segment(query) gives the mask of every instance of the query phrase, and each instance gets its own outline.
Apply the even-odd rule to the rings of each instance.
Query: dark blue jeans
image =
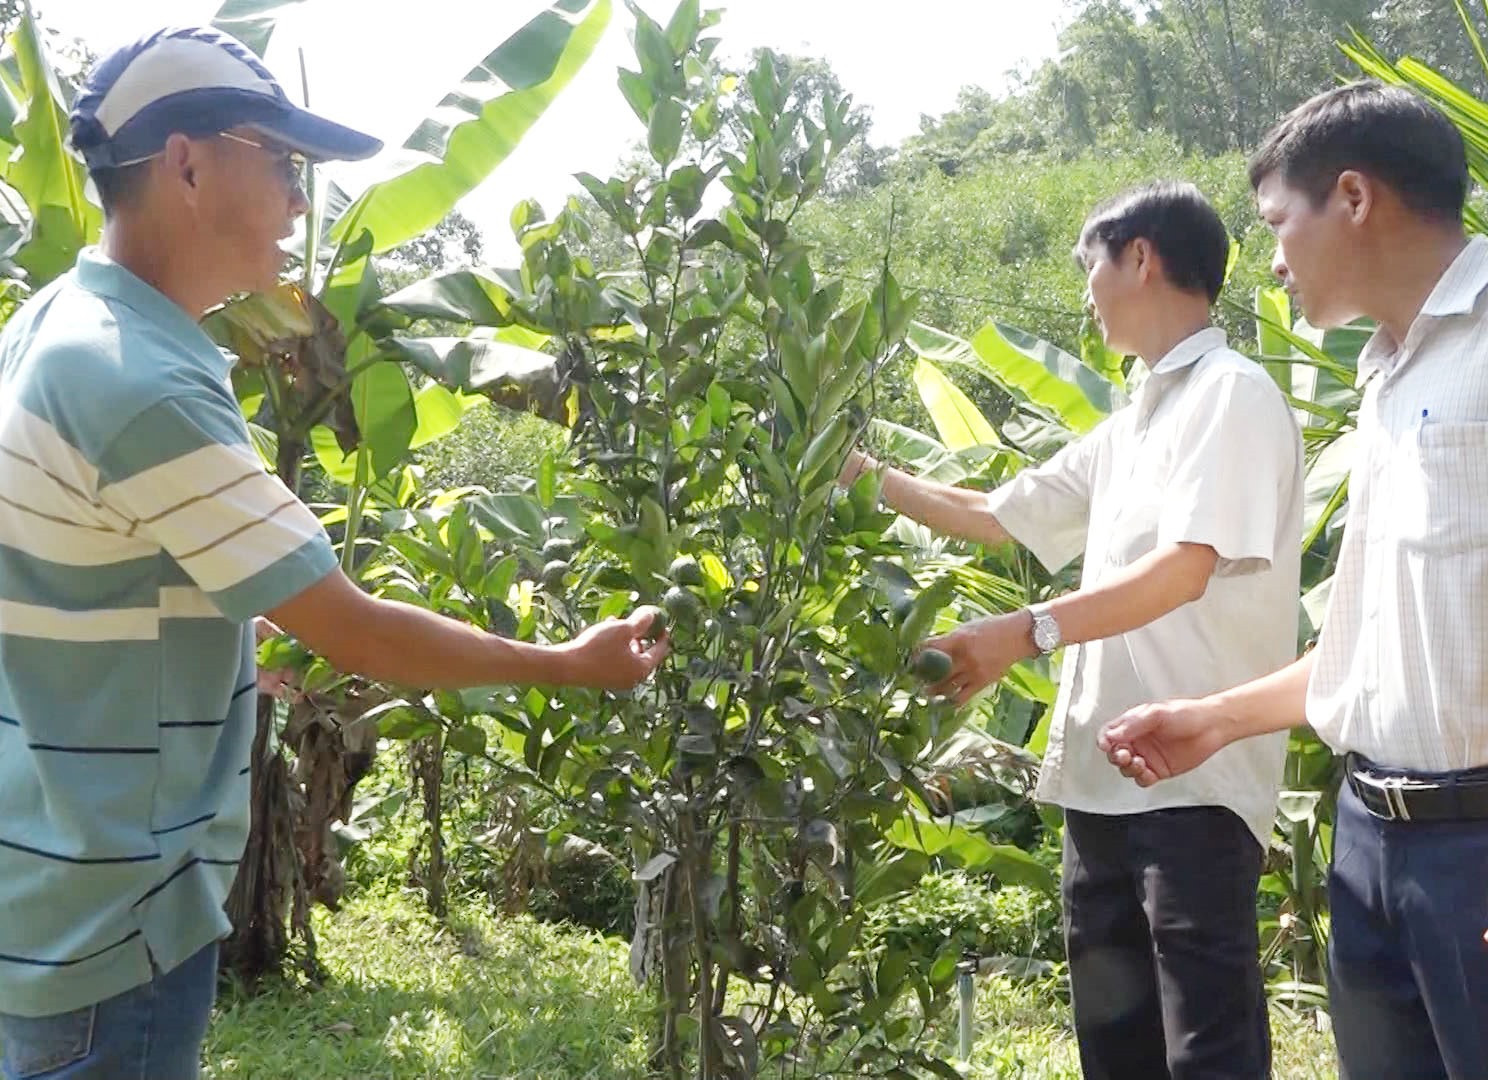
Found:
[[[1385,821],[1369,815],[1346,783],[1340,794],[1330,879],[1331,933],[1329,950],[1331,1011],[1344,1080],[1483,1080],[1488,1077],[1488,948],[1482,936],[1488,927],[1488,821],[1421,823]]]
[[[4,1048],[0,1076],[10,1080],[196,1080],[216,986],[217,946],[213,943],[176,968],[104,1002],[67,1013],[34,1019],[0,1014],[0,1048]]]

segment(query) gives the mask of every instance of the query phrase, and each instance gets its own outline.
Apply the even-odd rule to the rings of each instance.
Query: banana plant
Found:
[[[488,340],[415,345],[400,337],[415,318],[459,308],[468,297],[464,279],[440,274],[396,295],[383,294],[375,259],[432,228],[500,164],[592,54],[611,17],[610,0],[559,0],[511,35],[465,75],[404,142],[390,176],[353,197],[334,184],[310,192],[301,274],[271,295],[244,298],[214,313],[208,327],[243,359],[236,382],[244,404],[264,404],[283,446],[276,455],[282,472],[313,445],[324,462],[332,459],[332,444],[354,459],[353,477],[359,490],[395,469],[419,438],[449,413],[450,399],[413,389],[400,361],[421,360],[438,371],[430,356],[479,354],[479,381],[468,381],[465,388],[494,396],[527,386],[553,362],[529,343],[493,349]],[[302,0],[228,0],[215,23],[260,50],[266,48],[279,15]],[[309,350],[319,359],[313,371],[298,362]],[[490,324],[501,312],[492,310],[489,318],[467,317],[460,321]],[[290,329],[288,318],[302,331],[287,336],[271,332]]]
[[[9,37],[0,64],[0,284],[0,299],[19,299],[68,270],[83,247],[96,241],[101,229],[101,211],[86,195],[87,176],[83,164],[67,152],[68,100],[62,82],[47,55],[30,4],[22,5],[21,19]]]
[[[1392,61],[1364,35],[1354,30],[1349,40],[1340,44],[1341,51],[1366,75],[1392,85],[1404,86],[1418,92],[1445,114],[1461,132],[1466,148],[1469,171],[1478,188],[1488,184],[1488,103],[1421,61],[1409,56]],[[1488,75],[1488,50],[1463,0],[1453,0],[1458,15],[1484,73]],[[1465,210],[1465,223],[1472,232],[1488,233],[1488,219],[1479,207],[1469,204]]]

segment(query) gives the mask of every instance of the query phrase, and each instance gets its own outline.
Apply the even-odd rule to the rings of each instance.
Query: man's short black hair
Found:
[[[1145,238],[1159,255],[1168,281],[1177,288],[1204,294],[1211,304],[1216,301],[1224,284],[1231,239],[1216,211],[1194,185],[1183,182],[1161,181],[1130,189],[1098,205],[1084,225],[1075,254],[1082,265],[1090,265],[1096,245],[1101,245],[1112,258],[1119,258],[1133,241]]]
[[[1309,196],[1315,207],[1325,200],[1342,172],[1354,169],[1392,188],[1408,208],[1424,217],[1450,222],[1461,220],[1469,181],[1463,138],[1455,126],[1441,113],[1416,94],[1404,88],[1365,79],[1318,94],[1289,113],[1269,132],[1250,161],[1249,174],[1253,188],[1275,173],[1287,185]]]
[[[106,215],[112,214],[131,200],[142,186],[148,170],[148,161],[122,167],[94,170],[89,174],[98,192],[102,207]]]

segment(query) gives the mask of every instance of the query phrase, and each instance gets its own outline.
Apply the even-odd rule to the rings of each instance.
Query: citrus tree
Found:
[[[659,994],[655,1066],[668,1075],[749,1076],[768,1068],[865,1069],[896,1076],[949,1068],[915,1047],[953,978],[956,955],[920,957],[896,943],[865,955],[858,945],[869,911],[914,885],[936,857],[1049,886],[1047,870],[1027,855],[929,813],[944,803],[921,780],[960,725],[952,709],[918,692],[943,657],[917,654],[922,639],[954,616],[957,559],[919,560],[896,537],[871,473],[839,491],[837,474],[874,413],[877,376],[910,327],[911,307],[888,272],[864,295],[819,272],[790,225],[857,131],[848,100],[795,94],[767,54],[749,73],[743,141],[719,140],[720,101],[738,90],[713,61],[712,15],[686,0],[664,27],[635,10],[638,70],[620,72],[620,88],[645,129],[650,166],[633,176],[580,178],[593,201],[635,252],[633,269],[610,273],[581,254],[590,226],[575,201],[551,217],[529,202],[512,214],[524,264],[506,276],[461,270],[403,296],[431,317],[515,327],[546,338],[554,364],[551,392],[571,429],[570,456],[545,460],[530,496],[474,495],[379,517],[392,531],[387,589],[517,635],[559,640],[587,623],[649,601],[667,611],[673,653],[650,686],[621,698],[584,691],[490,691],[395,698],[379,714],[385,736],[424,737],[437,730],[457,752],[491,753],[498,740],[507,762],[581,818],[625,828],[638,891],[632,969]],[[433,346],[416,359],[456,386],[469,377],[461,349]],[[1015,585],[992,578],[993,601],[1018,598]]]

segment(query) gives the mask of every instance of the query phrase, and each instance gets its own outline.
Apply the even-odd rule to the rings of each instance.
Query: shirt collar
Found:
[[[1424,321],[1470,314],[1488,284],[1488,240],[1481,236],[1474,236],[1448,267],[1428,296],[1412,328]],[[1390,362],[1401,346],[1381,327],[1369,338],[1357,361],[1358,384],[1362,385],[1373,375],[1393,366]]]
[[[73,273],[77,284],[87,291],[116,301],[128,307],[197,355],[213,362],[214,371],[224,375],[232,364],[201,327],[180,306],[126,268],[108,257],[95,245],[80,252]]]
[[[1227,335],[1223,328],[1211,326],[1201,330],[1180,342],[1161,358],[1151,369],[1152,375],[1164,375],[1179,371],[1190,366],[1212,350],[1223,347],[1227,344]]]

